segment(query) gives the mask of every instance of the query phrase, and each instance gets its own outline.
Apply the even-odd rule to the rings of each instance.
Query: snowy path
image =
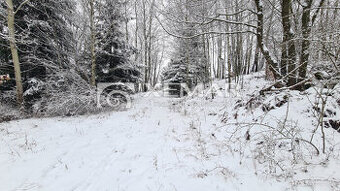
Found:
[[[0,191],[15,190],[43,190],[50,191],[57,190],[92,191],[111,190],[115,191],[172,190],[190,191],[237,190],[282,190],[284,183],[279,183],[275,181],[265,181],[255,175],[251,160],[241,166],[239,157],[219,158],[220,153],[227,152],[227,148],[220,148],[206,142],[202,138],[206,133],[199,133],[201,126],[214,125],[214,116],[199,110],[189,116],[173,111],[177,110],[170,99],[157,97],[144,97],[136,100],[132,109],[128,111],[86,117],[70,118],[33,119],[0,124]],[[197,121],[201,114],[212,119],[210,120]]]

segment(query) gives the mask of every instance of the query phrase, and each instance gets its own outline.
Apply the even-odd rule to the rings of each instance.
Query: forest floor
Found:
[[[274,132],[250,129],[257,127],[255,123],[264,123],[268,125],[275,125],[279,119],[285,120],[286,127],[294,120],[295,127],[310,128],[314,122],[306,110],[308,101],[298,96],[293,96],[290,102],[284,103],[279,107],[265,113],[261,109],[246,110],[235,107],[243,101],[247,102],[251,92],[267,82],[254,82],[254,76],[245,80],[245,88],[252,86],[243,94],[237,96],[209,98],[208,94],[201,97],[179,99],[162,97],[154,94],[141,94],[136,96],[130,110],[87,116],[63,118],[31,119],[0,123],[0,191],[22,190],[71,191],[105,191],[141,191],[145,190],[158,191],[168,190],[187,191],[223,191],[250,190],[254,191],[289,190],[340,190],[340,162],[339,158],[340,134],[330,128],[325,130],[327,135],[327,148],[333,150],[327,154],[315,155],[315,149],[307,144],[299,147],[301,153],[292,155],[285,147],[284,141],[280,147],[274,142],[274,146],[263,142],[271,143],[280,138],[267,136]],[[251,127],[247,125],[243,127],[232,124],[241,121],[245,123],[254,123]],[[340,112],[337,107],[335,117],[339,117]],[[316,140],[315,145],[319,148],[321,142]],[[262,102],[270,101],[270,97]],[[272,147],[273,151],[265,150]],[[286,110],[291,107],[290,112]]]

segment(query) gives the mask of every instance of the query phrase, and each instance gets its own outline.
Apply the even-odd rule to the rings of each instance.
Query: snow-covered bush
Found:
[[[20,115],[20,113],[17,109],[12,107],[12,106],[5,104],[1,104],[0,107],[0,123],[5,122],[11,121],[16,119],[20,119],[23,118],[23,115]]]
[[[312,66],[312,71],[314,75],[314,80],[313,82],[318,85],[322,85],[327,88],[333,89],[338,83],[339,85],[340,77],[340,72],[338,69],[340,66],[340,64],[338,64],[327,62],[320,62],[322,63],[317,63],[313,68]]]
[[[66,71],[60,74],[56,77],[49,78],[44,88],[44,93],[40,101],[36,102],[33,106],[33,110],[35,115],[40,116],[68,116],[81,115],[91,113],[95,113],[99,111],[96,104],[96,91],[83,79],[75,72]]]
[[[1,91],[0,94],[0,101],[1,105],[15,105],[16,101],[16,94],[15,90],[9,90],[7,91]]]
[[[20,113],[17,108],[14,107],[16,102],[15,97],[16,99],[16,96],[15,91],[9,91],[5,92],[1,92],[0,97],[0,124],[1,122],[10,121],[16,119],[23,118],[23,115],[20,115]]]

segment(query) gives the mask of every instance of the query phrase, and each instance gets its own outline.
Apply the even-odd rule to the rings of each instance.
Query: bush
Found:
[[[19,111],[15,108],[7,104],[5,104],[2,102],[1,101],[0,110],[0,123],[5,122],[11,121],[13,120],[20,119],[24,117],[24,115],[21,115]]]
[[[80,77],[77,73],[68,71],[60,74],[56,77],[49,78],[44,87],[44,91],[41,99],[33,105],[33,111],[35,116],[69,116],[82,115],[92,113],[97,113],[101,110],[96,106],[96,93],[95,89],[90,86],[85,80]]]

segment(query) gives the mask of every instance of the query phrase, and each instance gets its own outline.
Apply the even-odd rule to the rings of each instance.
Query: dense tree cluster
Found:
[[[210,74],[209,69],[208,55],[205,52],[206,44],[205,39],[199,36],[197,37],[193,37],[196,33],[200,33],[204,31],[204,28],[198,28],[196,24],[189,22],[198,18],[199,22],[203,22],[202,18],[201,16],[204,12],[200,3],[187,0],[185,4],[181,4],[175,1],[174,0],[173,4],[168,5],[169,12],[166,13],[169,15],[173,15],[177,22],[171,22],[172,27],[175,32],[180,36],[184,37],[188,36],[193,38],[177,38],[173,41],[173,45],[174,49],[171,55],[172,60],[168,65],[163,71],[162,75],[163,81],[168,82],[175,83],[187,83],[188,87],[193,87],[201,82],[207,82]]]
[[[177,41],[175,45],[176,45],[176,49],[173,53],[173,57],[170,63],[168,63],[168,66],[163,69],[162,78],[164,82],[177,83],[187,83],[188,87],[193,87],[202,82],[207,82],[209,78],[209,73],[207,67],[208,60],[203,53],[202,55],[203,49],[203,45],[202,41],[198,38],[192,38],[194,39],[189,39]]]
[[[266,71],[266,78],[275,81],[271,87],[262,91],[272,90],[272,87],[304,90],[319,83],[329,87],[335,86],[339,79],[339,37],[338,0],[305,0],[301,1],[281,0],[238,0],[234,1],[224,0],[171,0],[167,1],[145,0],[80,0],[44,0],[40,1],[24,0],[5,0],[0,3],[0,75],[9,74],[13,80],[0,86],[0,90],[7,91],[15,86],[18,104],[27,103],[29,107],[43,98],[47,104],[48,99],[61,92],[83,91],[82,93],[94,90],[97,83],[104,82],[133,82],[141,84],[139,89],[148,90],[148,85],[155,86],[159,81],[185,83],[190,87],[217,79],[227,79],[230,88],[233,80],[242,85],[244,75],[253,72]],[[83,87],[78,89],[72,86]]]
[[[98,14],[97,18],[97,22],[96,28],[98,32],[96,36],[97,42],[96,58],[97,68],[97,82],[115,82],[119,81],[124,82],[137,82],[140,74],[138,67],[137,68],[132,61],[128,60],[135,50],[134,48],[128,45],[120,28],[125,19],[121,10],[124,4],[110,0],[106,0],[101,2]]]
[[[200,53],[206,57],[209,63],[207,67],[211,73],[210,77],[222,79],[227,78],[230,83],[233,78],[237,82],[242,82],[243,74],[247,74],[253,71],[258,72],[265,66],[267,78],[276,81],[275,87],[288,87],[295,89],[303,90],[315,84],[315,76],[324,73],[322,78],[337,79],[339,68],[338,49],[336,45],[339,41],[338,29],[339,19],[337,19],[339,2],[335,0],[321,0],[295,1],[285,0],[277,1],[259,0],[247,1],[239,0],[235,1],[221,0],[210,1],[206,0],[193,1],[173,0],[166,7],[164,17],[170,24],[163,27],[167,33],[185,43],[188,39],[192,40],[198,38],[203,39],[204,45]],[[192,26],[193,33],[185,33],[187,26]],[[333,68],[330,76],[324,75],[326,70]],[[185,11],[178,11],[185,7],[190,7]]]
[[[66,94],[73,90],[71,88],[75,83],[86,89],[78,91],[87,91],[92,88],[85,84],[90,84],[91,68],[91,64],[94,58],[95,58],[95,82],[137,81],[140,75],[139,71],[130,60],[131,56],[135,50],[124,41],[124,35],[121,31],[121,26],[124,21],[123,13],[120,12],[122,5],[120,1],[91,1],[94,3],[93,12],[88,8],[89,1],[80,2],[64,0],[22,1],[16,0],[11,2],[13,6],[11,10],[10,1],[1,2],[1,8],[0,27],[1,31],[0,42],[0,74],[8,74],[12,77],[17,76],[13,67],[13,60],[10,44],[12,37],[10,36],[9,13],[13,13],[14,21],[14,46],[17,50],[18,54],[23,91],[18,98],[19,103],[23,96],[26,108],[26,110],[43,98],[45,103],[49,101],[45,98],[50,98],[62,91]],[[12,82],[0,87],[4,91],[14,87]],[[95,31],[90,34],[91,29],[89,25],[92,16]],[[93,44],[95,56],[94,57],[88,56]],[[85,18],[83,19],[77,18],[82,14]],[[80,38],[87,39],[79,42]],[[93,33],[93,41],[87,40],[92,38]],[[83,82],[83,86],[78,84]],[[78,7],[82,7],[81,11]]]

